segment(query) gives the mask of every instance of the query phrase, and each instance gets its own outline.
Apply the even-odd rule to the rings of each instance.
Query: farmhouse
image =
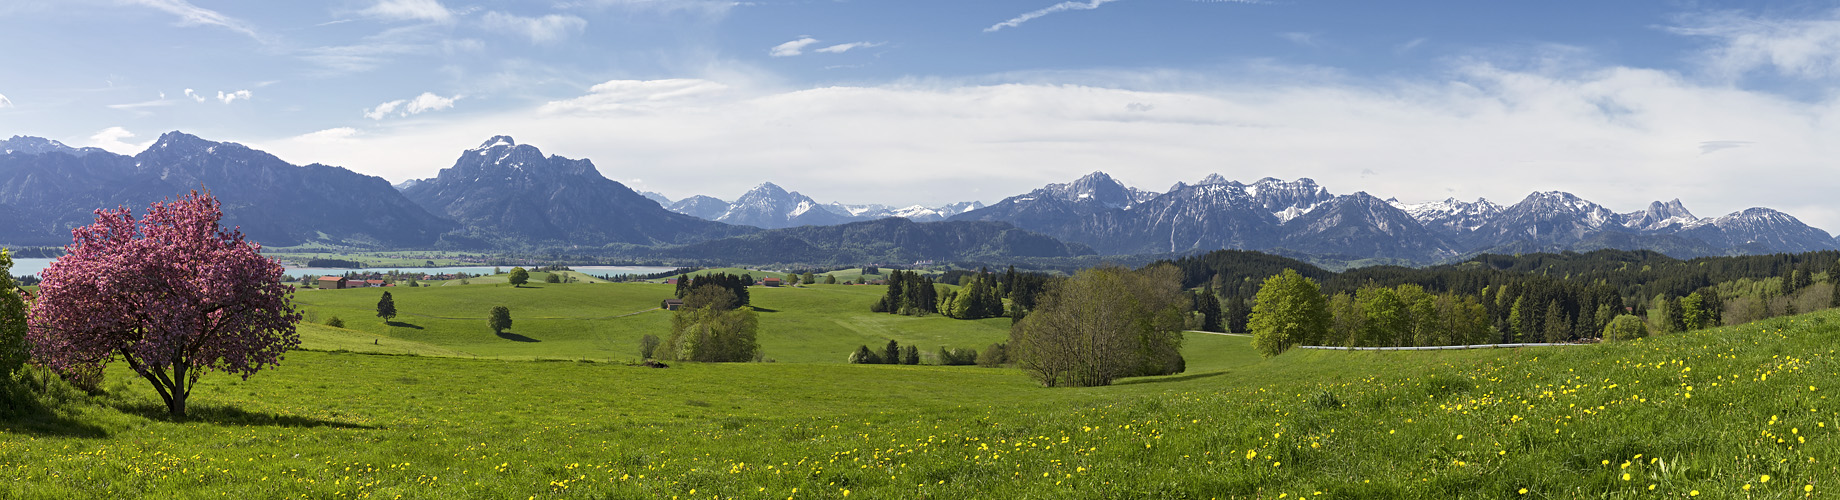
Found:
[[[376,279],[370,280],[365,280],[366,286],[373,287],[381,287],[386,286],[384,280]]]
[[[661,302],[661,309],[672,311],[680,310],[684,303],[681,299],[666,299]]]
[[[343,277],[333,276],[323,276],[317,279],[319,288],[324,289],[340,289],[349,288],[347,279]]]
[[[781,280],[777,278],[770,277],[763,280],[762,283],[764,286],[771,287],[777,287],[781,286]]]

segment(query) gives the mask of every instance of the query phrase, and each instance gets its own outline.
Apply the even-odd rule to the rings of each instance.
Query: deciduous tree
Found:
[[[528,282],[529,278],[529,274],[527,270],[521,267],[514,267],[509,274],[508,281],[515,286],[520,287]]]
[[[1275,356],[1296,345],[1313,341],[1327,332],[1330,322],[1325,300],[1317,283],[1289,268],[1279,274],[1266,279],[1256,296],[1249,323],[1255,347],[1266,357]],[[1376,316],[1369,314],[1370,320]]]
[[[510,314],[510,310],[505,306],[495,306],[490,310],[489,323],[495,334],[501,334],[505,330],[511,328],[513,321]]]
[[[8,250],[0,248],[0,382],[10,379],[11,375],[20,369],[29,358],[28,345],[26,341],[27,323],[25,305],[11,274],[13,262]]]
[[[383,319],[387,322],[393,319],[397,314],[397,310],[390,292],[384,291],[380,300],[377,306],[377,316]]]
[[[204,373],[222,370],[245,378],[281,360],[284,353],[300,344],[294,325],[300,319],[291,302],[291,288],[282,284],[284,268],[260,254],[260,245],[245,240],[239,230],[220,227],[221,206],[211,195],[194,192],[175,201],[156,203],[138,220],[128,209],[98,210],[96,223],[73,230],[74,239],[62,257],[43,270],[40,294],[29,312],[29,339],[35,359],[56,370],[80,370],[120,359],[155,387],[173,416],[184,416],[192,389]]]
[[[1111,266],[1084,270],[1069,279],[1053,282],[1040,299],[1039,307],[1013,327],[1005,356],[1045,386],[1108,386],[1115,378],[1142,375],[1159,375],[1180,372],[1182,333],[1188,314],[1189,299],[1181,288],[1179,274],[1173,266],[1162,265],[1135,272]]]

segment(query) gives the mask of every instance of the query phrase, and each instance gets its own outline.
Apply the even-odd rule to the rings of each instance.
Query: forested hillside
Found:
[[[1808,253],[1678,259],[1652,251],[1601,250],[1585,253],[1483,255],[1457,264],[1420,268],[1381,266],[1332,273],[1297,260],[1255,252],[1223,251],[1167,261],[1181,269],[1185,287],[1205,289],[1202,298],[1217,297],[1224,325],[1243,325],[1263,280],[1289,268],[1318,283],[1335,319],[1327,341],[1338,344],[1412,345],[1438,338],[1493,342],[1566,342],[1597,338],[1617,315],[1642,316],[1651,332],[1672,332],[1735,324],[1839,306],[1840,294],[1834,293],[1840,251],[1820,251]],[[1485,320],[1477,321],[1452,316],[1470,302],[1476,304]]]

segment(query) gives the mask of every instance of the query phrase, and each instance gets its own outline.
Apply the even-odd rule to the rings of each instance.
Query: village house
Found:
[[[680,310],[684,302],[679,299],[666,299],[661,302],[661,309],[672,311]]]
[[[762,280],[762,285],[769,287],[777,287],[781,286],[782,281],[778,278],[774,278],[770,277]]]
[[[347,278],[336,276],[323,276],[317,279],[319,289],[342,289],[349,288]]]

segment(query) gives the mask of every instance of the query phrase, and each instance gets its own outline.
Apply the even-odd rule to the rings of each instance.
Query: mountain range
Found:
[[[810,225],[830,225],[895,217],[921,222],[939,221],[984,206],[980,201],[960,202],[938,207],[915,205],[902,208],[894,208],[881,204],[849,205],[835,202],[821,203],[795,191],[790,192],[770,182],[765,182],[751,189],[732,202],[704,195],[696,195],[674,202],[657,193],[646,193],[647,197],[672,211],[708,220],[772,229]]]
[[[297,166],[245,146],[171,131],[133,157],[18,135],[0,143],[0,244],[39,246],[65,245],[72,227],[90,223],[96,208],[140,207],[203,187],[224,202],[227,223],[271,247],[316,244],[363,248],[554,249],[648,259],[747,262],[870,262],[1168,254],[1243,249],[1348,262],[1430,264],[1474,254],[1601,249],[1650,249],[1678,257],[1824,250],[1839,247],[1832,236],[1779,211],[1758,207],[1710,218],[1696,217],[1677,199],[1622,214],[1563,191],[1536,192],[1511,205],[1455,200],[1408,204],[1362,192],[1336,195],[1307,177],[1291,181],[1267,178],[1244,184],[1214,174],[1194,183],[1180,182],[1160,193],[1127,186],[1101,171],[984,205],[974,201],[935,207],[822,203],[767,181],[730,202],[703,195],[673,201],[659,193],[638,192],[603,175],[590,160],[545,155],[536,147],[499,135],[467,150],[433,177],[391,185],[383,179],[324,164]]]
[[[1481,198],[1471,203],[1454,199],[1412,205],[1359,192],[1335,196],[1309,178],[1286,181],[1268,177],[1247,185],[1212,175],[1195,184],[1178,183],[1165,193],[1146,195],[1124,185],[1099,171],[1070,183],[1055,184],[950,218],[956,220],[1000,221],[1092,247],[1103,254],[1179,253],[1227,248],[1334,257],[1344,259],[1387,259],[1424,264],[1477,253],[1589,250],[1608,248],[1653,250],[1679,257],[1807,251],[1837,248],[1834,237],[1783,212],[1757,207],[1714,218],[1697,218],[1678,200],[1654,203],[1642,211],[1619,213],[1566,192],[1535,192],[1513,205],[1502,206]]]

